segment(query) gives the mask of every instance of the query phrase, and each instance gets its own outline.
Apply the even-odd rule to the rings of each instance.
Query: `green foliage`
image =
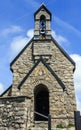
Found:
[[[75,127],[75,125],[73,124],[69,124],[66,128],[68,128]],[[65,127],[62,126],[62,124],[59,124],[55,127],[58,128],[65,128]]]
[[[65,128],[61,125],[63,124],[59,124],[55,127],[58,128]]]
[[[28,130],[32,130],[30,127]]]
[[[70,124],[69,123],[68,128],[75,127],[75,125],[74,124]]]

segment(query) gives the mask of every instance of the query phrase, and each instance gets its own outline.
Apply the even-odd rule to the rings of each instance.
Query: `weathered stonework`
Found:
[[[31,130],[36,130],[39,126],[43,127],[47,128],[48,126],[48,121],[43,121],[45,120],[39,121],[35,120],[35,113],[34,113],[36,105],[35,100],[37,92],[41,91],[42,87],[41,88],[38,86],[42,86],[48,91],[49,95],[49,113],[52,117],[51,121],[52,127],[52,128],[56,128],[60,124],[68,130],[67,128],[70,124],[74,124],[74,112],[76,109],[76,104],[74,87],[73,74],[75,68],[75,64],[74,62],[69,56],[58,44],[53,38],[51,35],[50,23],[51,19],[51,14],[46,8],[43,4],[35,14],[35,29],[34,36],[31,40],[20,53],[12,62],[10,66],[13,73],[13,81],[12,86],[11,86],[1,95],[0,102],[0,130],[25,130],[31,128],[33,129]],[[39,31],[40,29],[40,19],[41,15],[45,15],[46,19],[46,36],[40,35]]]
[[[21,96],[23,97],[13,97],[1,98],[0,101],[0,130],[23,130],[27,129],[27,121],[28,115],[30,118],[29,108],[30,110],[30,101],[27,97]]]

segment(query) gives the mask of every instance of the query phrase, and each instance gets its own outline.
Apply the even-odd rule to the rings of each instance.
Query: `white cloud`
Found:
[[[4,91],[4,87],[2,83],[0,83],[0,94]]]
[[[23,48],[33,36],[33,29],[31,29],[27,31],[27,37],[22,37],[22,36],[14,37],[11,43],[11,46],[10,46],[10,53],[9,54],[10,54],[10,60],[12,60]],[[11,54],[10,53],[11,53]]]
[[[56,34],[56,33],[53,29],[52,31],[52,35],[59,44],[68,43],[69,43],[67,39],[64,37],[60,35]]]
[[[19,26],[17,26],[13,25],[5,29],[1,32],[0,33],[2,36],[8,36],[9,34],[18,33],[16,32],[21,32],[22,30],[23,29]]]
[[[27,41],[27,38],[21,36],[13,38],[12,43],[11,41],[10,53],[11,51],[10,59],[14,58],[22,48],[26,45]]]
[[[72,56],[71,54],[72,59],[75,61],[76,65],[76,69],[74,74],[75,84],[75,88],[77,92],[81,92],[81,56],[77,54],[73,54]]]
[[[74,81],[75,89],[77,97],[77,106],[80,111],[81,109],[81,95],[80,97],[81,93],[81,55],[75,54],[71,54],[73,55],[70,55],[75,62],[76,64],[76,69],[74,75]]]
[[[81,32],[73,26],[62,20],[56,16],[53,16],[54,21],[59,25],[62,25],[60,26],[64,27],[71,32],[76,34],[77,36],[81,37]]]
[[[76,97],[77,103],[77,108],[80,112],[81,114],[81,101],[77,98],[79,97]]]
[[[40,6],[40,4],[34,0],[26,0],[26,2],[32,6],[34,8],[36,8]]]
[[[33,36],[34,34],[33,30],[35,29],[31,29],[27,31],[27,36],[30,40]]]

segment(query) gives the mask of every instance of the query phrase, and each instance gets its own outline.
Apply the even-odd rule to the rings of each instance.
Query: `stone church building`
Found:
[[[66,128],[70,125],[74,125],[74,112],[76,109],[76,104],[74,86],[73,74],[75,69],[75,64],[73,60],[71,58],[63,49],[52,36],[51,34],[51,30],[50,25],[52,19],[52,15],[50,11],[48,10],[44,4],[42,4],[38,10],[34,13],[34,18],[35,24],[34,35],[33,37],[22,50],[15,58],[11,63],[10,66],[11,70],[13,74],[13,82],[11,86],[3,93],[1,94],[0,99],[0,130],[43,130],[48,127],[48,116],[50,113],[51,117],[51,125],[53,129],[59,126],[65,127]]]

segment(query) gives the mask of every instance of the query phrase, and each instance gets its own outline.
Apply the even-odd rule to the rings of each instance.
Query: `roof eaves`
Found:
[[[17,100],[21,101],[25,99],[26,98],[27,99],[31,99],[31,97],[27,96],[12,96],[8,97],[0,97],[0,102],[3,101],[7,100],[5,101],[9,100],[7,101],[12,100],[13,100],[13,99],[17,101]]]
[[[12,85],[10,85],[0,96],[1,97],[10,89],[12,88]]]
[[[74,66],[75,68],[75,63],[72,58],[68,55],[64,49],[59,45],[55,39],[51,36],[51,37],[54,42],[54,43],[60,50],[65,56]]]
[[[10,68],[14,63],[24,51],[30,44],[32,40],[33,41],[34,36],[26,45],[20,52],[14,59],[10,64]]]

